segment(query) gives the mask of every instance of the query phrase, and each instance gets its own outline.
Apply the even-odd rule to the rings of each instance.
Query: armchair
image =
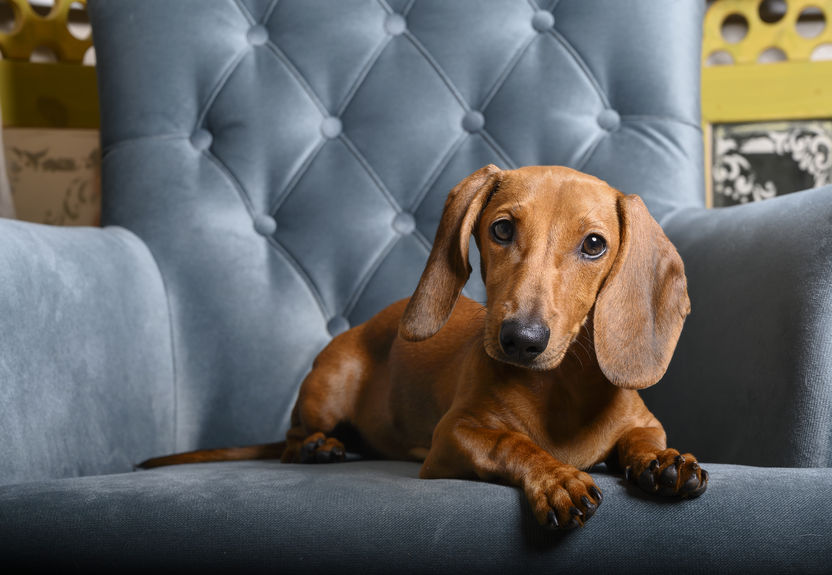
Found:
[[[206,571],[510,572],[557,568],[574,572],[629,572],[659,569],[713,572],[826,571],[832,548],[832,471],[830,293],[832,196],[823,189],[718,212],[704,210],[698,79],[703,2],[500,0],[340,0],[198,0],[89,1],[99,73],[105,228],[72,230],[0,221],[0,462],[0,558],[26,571],[52,566],[90,570],[182,568]],[[645,395],[677,447],[695,451],[712,475],[708,492],[699,500],[668,503],[645,496],[602,468],[593,471],[606,499],[591,523],[577,533],[550,533],[538,528],[520,493],[510,487],[456,480],[419,481],[413,462],[360,461],[330,466],[285,465],[271,461],[192,465],[133,473],[132,465],[151,456],[190,449],[272,441],[283,437],[298,384],[328,339],[413,291],[424,264],[446,193],[459,178],[490,162],[500,165],[563,164],[597,175],[627,193],[639,193],[675,243],[686,263],[693,309],[667,376]],[[466,293],[483,298],[482,284],[472,278]]]

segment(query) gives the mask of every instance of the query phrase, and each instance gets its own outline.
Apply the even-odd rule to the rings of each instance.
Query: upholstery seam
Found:
[[[255,213],[252,201],[237,178],[224,162],[219,157],[212,153],[209,148],[201,153],[220,170],[232,184],[232,186],[243,203],[251,218],[254,214]]]
[[[644,141],[651,141],[659,144],[661,148],[666,148],[668,144],[683,156],[687,156],[687,150],[679,143],[661,131],[654,128],[647,128],[648,123],[636,123],[632,124],[631,130],[638,134]],[[638,129],[640,126],[641,130]]]
[[[344,305],[342,314],[345,318],[351,313],[370,282],[395,246],[399,243],[403,236],[395,231],[394,236],[377,256],[356,287],[353,293]]]
[[[451,94],[466,112],[470,110],[470,106],[447,75],[420,41],[414,36],[410,30],[406,30],[404,35],[434,70]]]
[[[514,72],[522,58],[538,36],[538,34],[532,34],[524,45],[520,47],[504,69],[500,74],[492,87],[486,95],[479,108],[483,113],[487,108],[493,99],[505,85],[509,76]]]
[[[397,213],[403,211],[397,200],[392,195],[386,187],[381,179],[360,151],[350,139],[345,134],[341,133],[339,137],[344,143],[348,149],[362,166],[381,192],[387,199]]]
[[[274,12],[280,0],[274,0],[271,4],[267,9],[262,18],[262,22],[265,27],[269,23]]]
[[[487,131],[483,129],[480,134],[484,141],[500,156],[510,169],[514,169],[518,166],[514,161],[503,149],[498,143]]]
[[[200,112],[197,117],[195,129],[202,126],[208,113],[209,113],[219,95],[223,90],[227,84],[231,76],[237,69],[245,57],[251,50],[245,49],[237,53],[226,68],[221,74],[216,84],[205,101],[200,107]]]
[[[304,92],[306,92],[307,96],[325,117],[330,116],[329,112],[315,91],[280,47],[270,39],[264,44],[274,56],[294,78]]]
[[[418,226],[415,226],[412,235],[418,239],[423,246],[428,254],[431,252],[432,247],[433,243],[427,238],[421,230],[419,230]]]
[[[256,20],[249,10],[242,4],[241,0],[234,0],[234,4],[236,4],[243,17],[247,20],[250,25],[254,25],[256,22]]]
[[[306,174],[309,167],[312,163],[319,155],[321,151],[326,145],[326,139],[321,139],[313,150],[308,154],[284,188],[269,208],[267,214],[275,214],[290,196],[295,188]]]
[[[281,244],[272,236],[268,236],[269,243],[271,243],[277,252],[280,253],[307,286],[307,288],[317,303],[324,317],[329,317],[328,309],[317,287],[308,274],[282,244]],[[251,219],[255,213],[251,201],[239,181],[221,159],[209,151],[205,151],[204,154],[230,182],[249,213]]]
[[[693,128],[702,134],[702,126],[680,118],[668,115],[636,114],[621,114],[620,117],[622,121],[636,121],[651,122],[655,121],[660,122],[669,122],[678,124]]]
[[[324,318],[331,318],[335,314],[331,313],[323,298],[308,272],[283,244],[278,241],[274,236],[268,236],[267,240],[274,250],[282,255],[287,263],[293,268],[300,279],[304,282],[318,305]]]
[[[607,137],[606,133],[601,132],[590,145],[579,160],[575,163],[574,170],[583,171],[583,169],[590,161],[603,140]]]
[[[549,30],[549,34],[557,40],[563,47],[582,71],[591,85],[595,90],[605,108],[612,108],[603,90],[594,74],[581,56],[568,40],[554,28]]]
[[[142,136],[138,136],[121,140],[102,148],[102,159],[109,154],[122,148],[131,145],[144,142],[150,140],[158,140],[162,141],[180,139],[188,139],[191,134],[183,133],[170,133],[166,134],[154,134]]]
[[[342,102],[337,107],[337,116],[341,118],[352,102],[357,92],[363,84],[366,78],[372,70],[391,41],[393,37],[389,36],[377,46],[376,51],[372,54],[358,74],[353,84],[344,97]]]
[[[419,210],[428,193],[445,169],[461,146],[469,139],[470,135],[463,132],[451,146],[431,173],[417,195],[414,202],[409,208],[410,212],[414,213]]]

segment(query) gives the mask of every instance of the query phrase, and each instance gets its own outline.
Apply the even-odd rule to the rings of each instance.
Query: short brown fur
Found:
[[[465,478],[509,484],[523,489],[540,524],[552,528],[582,527],[602,501],[602,494],[585,470],[600,462],[618,462],[632,481],[650,493],[694,498],[706,490],[708,475],[692,455],[667,448],[664,428],[645,406],[636,390],[655,384],[666,370],[690,307],[682,260],[638,196],[624,196],[600,180],[564,167],[528,167],[505,172],[490,164],[463,180],[449,195],[426,268],[413,296],[389,306],[370,320],[334,338],[318,357],[301,387],[282,455],[283,462],[343,461],[345,448],[334,432],[339,425],[350,424],[373,453],[391,459],[422,461],[421,478]],[[500,331],[505,320],[543,322],[550,336],[543,352],[527,362],[508,355],[501,346]],[[479,247],[488,303],[485,307],[459,295],[470,273],[468,243],[472,233]],[[606,238],[606,252],[595,260],[581,255],[582,241],[591,233]],[[514,237],[508,245],[495,241],[489,229],[500,218],[513,221]],[[146,466],[193,461],[202,452],[147,461]],[[223,459],[221,449],[205,459]]]

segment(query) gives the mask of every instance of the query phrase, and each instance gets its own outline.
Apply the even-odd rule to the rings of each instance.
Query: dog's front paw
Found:
[[[700,467],[695,457],[691,454],[680,454],[676,449],[666,449],[653,454],[644,454],[625,469],[625,477],[646,492],[663,496],[677,496],[683,498],[694,498],[704,493],[707,487],[709,478],[708,472]]]
[[[563,466],[549,473],[525,479],[525,491],[536,518],[543,526],[552,529],[568,530],[583,526],[585,522],[591,518],[603,500],[603,495],[589,475],[573,467]]]

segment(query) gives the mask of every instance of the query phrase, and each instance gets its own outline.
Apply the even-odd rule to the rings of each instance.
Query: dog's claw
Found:
[[[598,505],[594,503],[586,496],[582,496],[581,500],[586,510],[586,520],[592,517],[597,509]]]
[[[549,527],[555,529],[559,528],[559,523],[557,517],[557,515],[554,510],[550,510],[547,515]]]
[[[652,493],[656,491],[657,487],[656,486],[655,479],[652,468],[645,469],[641,474],[638,479],[638,485],[645,491]]]
[[[596,500],[599,506],[603,501],[603,495],[601,491],[597,487],[593,485],[588,490],[591,496]]]

